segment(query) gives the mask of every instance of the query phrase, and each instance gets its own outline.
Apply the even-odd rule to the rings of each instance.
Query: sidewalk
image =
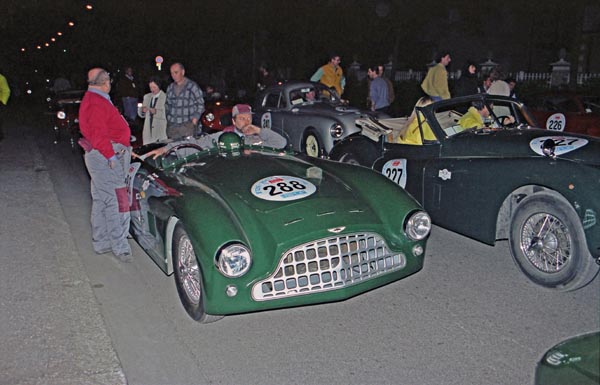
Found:
[[[40,385],[44,384],[77,385],[118,385],[127,383],[88,278],[85,272],[71,233],[34,137],[36,129],[10,118],[11,109],[5,111],[4,138],[0,138],[0,343],[0,385]]]

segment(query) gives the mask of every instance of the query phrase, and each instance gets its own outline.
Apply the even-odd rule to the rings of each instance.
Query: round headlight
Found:
[[[239,277],[245,274],[250,268],[252,260],[250,252],[244,245],[238,244],[231,244],[221,249],[217,256],[217,265],[220,272],[227,277]]]
[[[58,111],[57,114],[57,118],[62,120],[66,118],[66,113],[63,111]]]
[[[340,138],[343,134],[344,131],[342,126],[340,124],[336,123],[337,124],[332,125],[330,129],[330,133],[333,138]]]
[[[209,112],[205,116],[205,120],[209,122],[213,122],[215,118],[214,114]]]
[[[429,216],[425,211],[419,211],[412,214],[406,222],[405,225],[405,232],[407,236],[414,240],[421,240],[428,236],[430,232],[432,225],[431,220]]]

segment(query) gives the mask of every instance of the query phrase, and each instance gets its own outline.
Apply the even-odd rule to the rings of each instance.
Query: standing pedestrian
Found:
[[[511,92],[510,86],[504,79],[504,75],[502,71],[497,67],[491,70],[489,75],[490,77],[491,83],[489,87],[486,92],[489,94],[494,95],[509,96]]]
[[[160,85],[162,81],[157,77],[152,77],[149,81],[149,88],[151,92],[144,95],[142,105],[138,109],[138,116],[144,119],[144,123],[142,135],[142,143],[146,144],[164,140],[167,140],[166,128],[167,124],[165,110],[166,95],[162,90]]]
[[[395,99],[395,94],[394,87],[392,82],[389,78],[385,76],[385,66],[381,64],[379,65],[378,66],[378,73],[379,77],[383,79],[386,83],[388,88],[388,100],[390,105],[390,107]]]
[[[371,110],[385,113],[389,113],[389,101],[388,86],[386,82],[379,75],[377,66],[369,66],[367,74],[370,80],[371,78],[369,89],[369,98],[371,102]]]
[[[270,72],[267,66],[263,64],[263,65],[259,66],[258,70],[259,74],[259,81],[257,85],[257,90],[261,91],[276,84],[275,78],[273,76]]]
[[[175,63],[170,67],[170,71],[173,82],[168,86],[166,96],[167,137],[171,139],[190,136],[194,136],[198,122],[204,110],[204,102],[203,93],[199,86],[193,81],[185,76],[185,67],[180,63]]]
[[[319,82],[329,87],[334,87],[340,97],[343,94],[346,83],[342,68],[340,66],[341,61],[340,56],[333,52],[330,56],[329,62],[319,68],[312,76],[310,80],[314,82]]]
[[[128,124],[111,101],[109,94],[111,87],[110,77],[107,71],[101,68],[93,68],[88,73],[88,89],[82,100],[79,113],[80,128],[83,138],[79,141],[85,151],[84,160],[91,179],[92,211],[91,210],[92,242],[94,251],[99,254],[111,252],[122,262],[129,262],[131,258],[131,249],[128,242],[130,216],[128,195],[125,181],[130,162],[131,152],[130,139],[131,133]]]
[[[477,67],[474,62],[468,61],[465,68],[461,73],[460,78],[456,82],[455,92],[455,96],[464,96],[471,95],[479,93],[478,90],[478,84]]]
[[[4,110],[5,109],[9,99],[11,91],[6,78],[0,73],[0,140],[3,136],[3,132],[2,130]]]
[[[447,99],[451,98],[448,86],[448,74],[446,69],[447,65],[451,62],[451,58],[449,52],[442,52],[436,65],[433,66],[429,69],[427,74],[421,85],[422,90],[435,102],[443,99]]]
[[[117,93],[121,96],[123,109],[123,114],[128,121],[132,123],[135,122],[137,114],[137,104],[139,99],[140,93],[133,75],[133,71],[132,67],[126,67],[124,76],[119,81],[117,85]]]

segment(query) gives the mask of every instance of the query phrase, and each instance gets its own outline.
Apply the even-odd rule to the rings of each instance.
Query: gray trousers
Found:
[[[170,139],[180,139],[186,137],[195,136],[196,132],[196,127],[190,120],[189,122],[178,124],[171,123],[167,123],[167,137]]]
[[[125,180],[130,163],[131,149],[120,144],[113,144],[113,148],[118,158],[117,166],[111,169],[107,160],[100,152],[95,149],[85,153],[84,157],[86,166],[91,177],[91,188],[92,204],[91,217],[93,250],[97,253],[103,253],[111,251],[116,255],[132,252],[127,239],[130,221],[129,200]]]

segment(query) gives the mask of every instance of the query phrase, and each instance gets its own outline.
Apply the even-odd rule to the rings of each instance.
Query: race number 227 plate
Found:
[[[407,172],[406,167],[407,159],[392,159],[384,164],[382,171],[382,174],[395,183],[404,188],[405,188],[406,184]]]

